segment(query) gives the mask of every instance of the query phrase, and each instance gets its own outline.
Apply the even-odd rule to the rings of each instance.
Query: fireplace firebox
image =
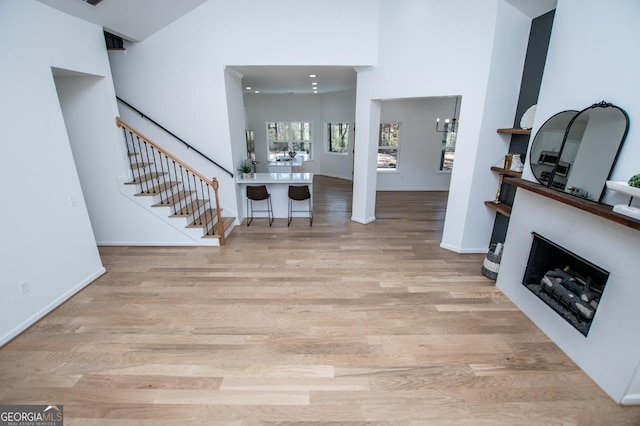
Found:
[[[559,315],[586,337],[593,321],[600,302],[610,273],[544,237],[534,232],[532,245],[523,280],[525,286]]]

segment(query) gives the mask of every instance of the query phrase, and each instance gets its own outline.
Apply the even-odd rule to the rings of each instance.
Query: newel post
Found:
[[[224,224],[222,219],[222,215],[220,206],[218,193],[219,183],[216,177],[212,177],[211,185],[214,190],[214,194],[216,207],[217,221],[216,228],[217,226],[217,232],[219,236],[219,241],[221,246],[225,246],[225,235]]]

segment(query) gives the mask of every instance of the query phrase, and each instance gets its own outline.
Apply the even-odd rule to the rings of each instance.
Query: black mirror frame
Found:
[[[625,128],[619,142],[617,150],[613,159],[606,178],[605,181],[610,179],[612,173],[629,130],[629,117],[625,110],[614,104],[603,101],[594,104],[577,112],[567,125],[560,147],[557,160],[552,170],[548,181],[546,184],[540,181],[533,171],[531,161],[533,161],[531,153],[530,154],[529,162],[534,176],[539,183],[551,189],[556,174],[562,153],[565,147],[566,142],[572,126],[578,117],[582,114],[596,108],[614,108],[620,111],[623,115],[625,119]],[[572,110],[565,110],[553,115],[541,126],[536,135],[544,128],[544,125],[558,115]],[[603,181],[603,188],[596,201],[600,202],[605,194],[606,187]],[[531,149],[533,149],[534,136]]]
[[[535,144],[538,138],[545,129],[546,126],[559,116],[568,113],[573,113],[573,117],[568,120],[564,128],[560,142],[560,146],[558,149],[558,154],[560,154],[565,140],[567,136],[567,130],[569,126],[573,121],[576,115],[581,112],[577,110],[564,110],[555,114],[546,120],[540,127],[536,133],[531,143],[528,154],[529,166],[535,179],[542,185],[550,187],[552,180],[550,178],[547,182],[543,182],[539,176],[535,173],[535,166],[539,165],[534,163],[534,158],[533,153]],[[558,157],[555,161],[552,171],[555,171],[560,155]],[[560,126],[558,129],[562,129]]]

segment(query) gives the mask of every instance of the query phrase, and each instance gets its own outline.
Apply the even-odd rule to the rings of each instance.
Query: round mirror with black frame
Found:
[[[551,117],[542,125],[534,137],[529,156],[529,160],[532,171],[537,180],[545,186],[549,186],[552,173],[558,161],[565,134],[571,120],[578,114],[578,110],[566,110],[558,113]]]
[[[534,139],[531,149],[530,162],[534,175],[539,182],[551,188],[594,201],[600,201],[604,193],[605,184],[611,173],[628,132],[629,120],[627,113],[619,107],[605,101],[592,105],[577,113],[573,111],[565,111],[555,115],[544,124]],[[551,130],[569,118],[559,147],[557,143],[557,134]],[[553,120],[547,131],[544,125]],[[543,142],[550,139],[556,143]],[[544,131],[539,139],[538,134]]]

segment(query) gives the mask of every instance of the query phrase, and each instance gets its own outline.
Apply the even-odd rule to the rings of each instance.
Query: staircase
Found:
[[[218,195],[219,184],[216,178],[207,178],[162,148],[118,117],[115,122],[123,131],[132,179],[124,182],[121,192],[136,202],[154,213],[190,238],[198,245],[224,246],[226,238],[233,228],[235,217],[223,217]]]

